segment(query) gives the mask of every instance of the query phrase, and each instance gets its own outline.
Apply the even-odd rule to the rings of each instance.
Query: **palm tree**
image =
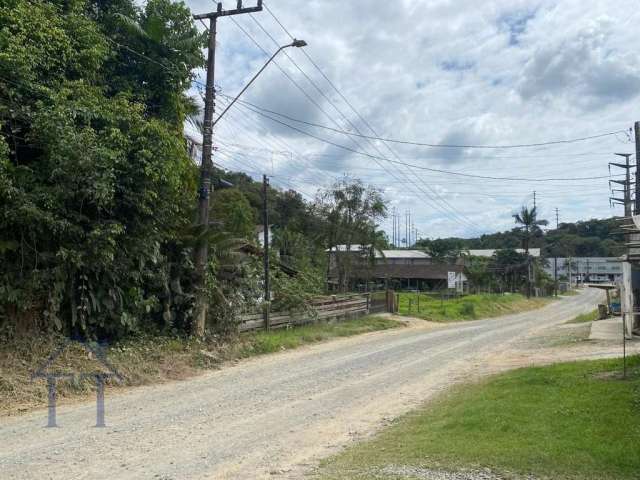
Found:
[[[523,248],[527,257],[527,297],[531,297],[531,279],[532,275],[531,266],[531,257],[529,257],[529,246],[530,240],[534,234],[540,232],[540,226],[547,225],[549,221],[545,220],[538,220],[536,207],[529,209],[523,205],[520,212],[513,215],[515,223],[519,225],[517,228],[522,233],[522,242]]]
[[[520,212],[513,215],[515,223],[519,225],[517,228],[522,233],[522,245],[526,255],[528,255],[530,241],[534,234],[540,232],[540,227],[548,224],[548,220],[537,220],[537,211],[536,207],[529,209],[523,205]]]

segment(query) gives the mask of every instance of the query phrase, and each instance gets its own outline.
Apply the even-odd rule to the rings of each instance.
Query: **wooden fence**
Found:
[[[370,298],[369,294],[359,294],[355,295],[325,297],[311,301],[311,311],[297,313],[271,312],[269,317],[270,329],[283,328],[291,326],[308,324],[320,321],[326,321],[331,319],[348,318],[355,317],[369,313],[370,305]],[[263,313],[257,313],[242,316],[239,325],[239,332],[265,329]]]

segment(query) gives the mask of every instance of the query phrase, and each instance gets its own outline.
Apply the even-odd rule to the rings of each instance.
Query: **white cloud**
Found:
[[[612,4],[601,0],[510,0],[475,2],[444,0],[389,2],[374,0],[363,2],[273,0],[267,3],[292,34],[309,42],[307,52],[381,136],[438,143],[511,144],[580,137],[629,127],[635,119],[640,73],[634,28],[640,18],[635,2],[625,0]],[[427,236],[476,235],[471,223],[484,232],[512,227],[511,212],[530,199],[535,188],[542,213],[550,219],[554,208],[559,206],[563,221],[610,214],[606,179],[571,182],[513,182],[445,175],[374,160],[315,140],[238,107],[221,124],[216,137],[223,142],[258,147],[263,152],[221,145],[226,155],[245,154],[237,160],[274,175],[273,184],[288,181],[310,195],[333,176],[348,172],[384,189],[392,204],[402,212],[410,208],[419,230]],[[383,144],[300,126],[327,140],[355,149],[420,165],[488,176],[535,178],[560,178],[608,175],[607,163],[614,151],[634,151],[623,135],[575,144],[513,150],[437,149],[392,145],[393,154]],[[371,133],[300,51],[290,49],[290,54],[342,113],[338,112],[283,55],[278,62],[326,113],[321,112],[271,64],[247,93],[246,100],[293,117],[350,130],[354,127],[340,114],[365,133]],[[235,94],[267,58],[227,17],[219,19],[216,80],[227,95]],[[277,48],[250,17],[234,17],[270,54]],[[253,15],[280,45],[290,40],[266,11]],[[213,9],[211,2],[187,0],[194,13]],[[456,209],[433,198],[430,188]],[[229,160],[228,167],[242,170],[242,164]],[[227,0],[224,7],[233,8],[236,2]],[[293,152],[270,154],[266,150]]]

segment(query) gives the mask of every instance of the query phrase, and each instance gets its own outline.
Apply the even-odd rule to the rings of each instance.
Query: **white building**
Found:
[[[493,256],[498,249],[470,249],[466,251],[469,256],[489,257],[493,257]],[[529,255],[532,257],[540,257],[541,253],[541,248],[529,248]],[[517,253],[524,254],[526,250],[519,248],[514,249]]]
[[[621,282],[623,273],[622,266],[622,259],[618,257],[557,257],[557,272],[558,278],[571,278],[571,283],[602,283]],[[552,257],[547,259],[547,264],[544,268],[545,272],[553,278],[555,271],[555,259]]]

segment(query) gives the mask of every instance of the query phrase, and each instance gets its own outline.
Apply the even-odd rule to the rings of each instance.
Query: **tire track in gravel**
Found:
[[[374,333],[307,347],[295,351],[254,358],[187,381],[135,389],[119,395],[107,396],[107,428],[95,429],[95,405],[91,403],[59,407],[57,429],[45,429],[46,412],[39,411],[21,417],[0,419],[0,470],[2,479],[48,478],[53,479],[181,479],[248,478],[300,478],[318,459],[376,431],[389,419],[401,414],[448,387],[471,377],[484,356],[504,349],[512,342],[534,331],[566,320],[593,307],[600,297],[599,292],[587,290],[577,296],[565,298],[538,310],[497,318],[429,328],[415,326],[395,331]]]

